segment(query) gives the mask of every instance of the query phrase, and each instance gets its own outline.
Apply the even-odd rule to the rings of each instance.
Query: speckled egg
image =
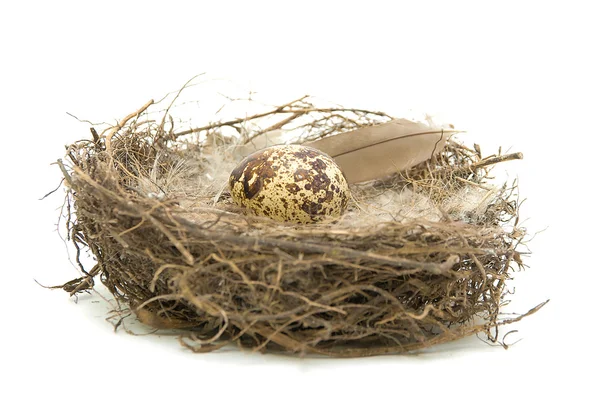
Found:
[[[244,159],[231,173],[229,182],[232,198],[235,203],[250,210],[257,215],[266,216],[276,220],[301,223],[317,222],[332,217],[339,217],[346,209],[350,196],[348,184],[341,170],[331,157],[321,151],[301,145],[283,145],[271,147],[255,152]]]

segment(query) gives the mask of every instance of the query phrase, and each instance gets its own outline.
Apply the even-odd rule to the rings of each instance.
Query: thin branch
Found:
[[[302,97],[280,106],[272,110],[254,115],[255,116],[234,119],[226,122],[217,122],[206,125],[202,127],[185,130],[174,134],[175,138],[180,136],[208,130],[219,127],[236,125],[244,122],[264,117],[271,115],[280,113],[284,113],[297,112],[297,110],[284,110],[288,107],[307,98],[308,94]]]
[[[190,83],[197,78],[204,74],[205,73],[201,73],[201,74],[196,75],[187,81],[178,91],[173,99],[164,112],[164,114],[158,130],[155,136],[155,141],[158,136],[164,131],[164,126],[165,122],[170,110],[183,91],[183,90],[187,88]]]
[[[507,161],[514,160],[518,160],[523,159],[523,154],[520,152],[515,153],[487,158],[471,165],[471,168],[477,168],[495,164]]]
[[[223,122],[214,122],[201,127],[194,128],[178,132],[173,135],[177,137],[205,131],[216,128],[228,126],[234,126],[246,122],[277,114],[291,113],[295,115],[290,120],[296,119],[300,116],[312,113],[316,113],[351,112],[357,114],[372,115],[392,119],[394,118],[384,112],[372,111],[355,108],[315,108],[310,104],[302,101],[309,96],[303,96],[303,97],[268,111],[248,117],[238,118]],[[303,103],[307,107],[289,108],[296,103]]]
[[[152,98],[144,105],[136,111],[128,115],[124,118],[115,126],[110,130],[106,137],[105,142],[106,146],[106,150],[110,153],[112,149],[112,139],[115,134],[122,128],[123,128],[128,121],[135,117],[137,117],[147,109],[155,102]]]
[[[58,190],[61,186],[64,181],[64,177],[60,182],[58,186],[53,190],[45,194],[43,197],[39,198],[39,200],[43,200]]]

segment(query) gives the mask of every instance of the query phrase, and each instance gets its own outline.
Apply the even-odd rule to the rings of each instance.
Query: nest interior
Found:
[[[514,185],[492,186],[488,181],[491,166],[519,155],[482,156],[479,147],[469,148],[452,139],[441,153],[415,167],[385,179],[351,187],[354,199],[342,220],[310,225],[291,225],[249,215],[233,205],[224,185],[230,169],[248,144],[276,131],[304,142],[391,119],[384,113],[338,107],[318,107],[305,97],[254,116],[224,120],[189,129],[178,127],[166,108],[159,119],[150,114],[151,102],[100,134],[92,128],[92,138],[68,145],[66,161],[58,161],[67,183],[68,229],[78,257],[84,248],[91,250],[97,263],[91,270],[79,265],[85,275],[64,285],[71,294],[91,289],[98,280],[146,324],[156,329],[179,329],[181,343],[196,352],[208,352],[234,342],[241,347],[264,351],[349,357],[413,351],[478,333],[499,344],[498,327],[524,317],[502,317],[501,308],[506,304],[507,282],[522,264],[519,246],[526,232],[518,224],[519,202]]]

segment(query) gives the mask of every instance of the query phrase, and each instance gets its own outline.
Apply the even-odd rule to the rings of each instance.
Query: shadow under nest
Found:
[[[226,190],[215,197],[199,197],[190,208],[175,194],[158,194],[140,190],[143,179],[154,179],[171,173],[185,155],[197,155],[195,171],[201,175],[206,156],[215,150],[205,140],[225,127],[242,127],[246,121],[236,120],[208,125],[193,132],[177,133],[173,122],[156,123],[145,117],[148,105],[99,136],[92,128],[93,138],[67,147],[67,162],[58,161],[67,182],[68,230],[78,254],[89,247],[98,264],[88,271],[80,264],[85,276],[65,284],[64,289],[74,294],[92,288],[97,278],[144,323],[157,329],[178,329],[184,345],[196,352],[210,352],[233,342],[242,347],[261,351],[353,357],[414,351],[482,332],[490,341],[499,343],[498,326],[520,320],[523,316],[503,318],[500,313],[514,269],[523,267],[518,247],[525,233],[518,225],[519,202],[514,186],[487,187],[488,170],[507,156],[482,157],[478,147],[470,148],[450,140],[443,151],[422,164],[362,189],[355,187],[352,192],[357,198],[348,210],[349,217],[361,211],[360,197],[391,191],[409,191],[427,196],[433,204],[445,202],[469,188],[484,189],[488,198],[478,214],[442,212],[438,220],[419,217],[386,220],[368,224],[341,222],[307,225],[290,225],[248,215],[233,206]],[[363,111],[314,108],[305,99],[274,109],[274,115],[280,114],[290,120],[293,110],[329,116],[310,123],[312,139],[384,121],[385,115]],[[219,147],[231,146],[223,135]]]

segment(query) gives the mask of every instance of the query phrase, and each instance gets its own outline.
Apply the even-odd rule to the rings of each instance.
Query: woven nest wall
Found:
[[[152,114],[152,101],[100,134],[93,129],[91,138],[69,145],[66,159],[59,162],[68,186],[68,229],[79,254],[87,247],[98,263],[90,270],[79,264],[85,276],[63,285],[71,293],[87,291],[100,282],[146,324],[157,329],[178,329],[183,344],[197,352],[212,351],[231,343],[253,350],[348,357],[413,351],[478,333],[499,344],[498,326],[522,319],[500,315],[514,270],[523,268],[519,246],[525,232],[518,224],[519,202],[514,185],[494,186],[487,182],[492,165],[521,156],[517,154],[482,156],[479,147],[470,148],[450,138],[442,152],[416,166],[380,180],[352,186],[353,199],[341,220],[316,224],[288,224],[248,214],[233,204],[226,186],[227,175],[247,146],[268,133],[283,132],[300,143],[391,120],[385,113],[339,107],[318,107],[306,97],[250,116],[191,126],[179,126],[167,110]]]

